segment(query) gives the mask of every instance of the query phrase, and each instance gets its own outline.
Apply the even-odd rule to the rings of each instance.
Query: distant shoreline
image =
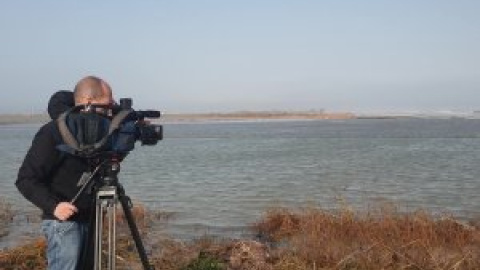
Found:
[[[480,115],[475,114],[469,115],[429,115],[425,114],[413,115],[391,115],[387,114],[365,115],[358,115],[348,112],[334,112],[312,111],[240,111],[242,112],[208,113],[173,113],[163,114],[159,120],[152,119],[153,122],[187,122],[191,121],[195,122],[206,121],[234,121],[273,120],[339,120],[362,119],[376,119],[380,120],[385,119],[480,119]],[[19,124],[39,124],[48,122],[50,119],[48,114],[0,114],[0,125]]]
[[[0,125],[19,124],[40,123],[46,123],[49,119],[48,115],[46,114],[0,114]]]
[[[336,119],[340,120],[347,119],[353,119],[357,118],[354,114],[346,112],[333,113],[317,112],[276,112],[264,112],[251,111],[247,112],[215,113],[199,113],[185,114],[179,113],[162,115],[161,120],[164,121],[180,122],[193,121],[223,121],[248,120],[277,119],[281,120],[284,119],[288,120],[305,119]],[[49,116],[46,114],[0,114],[0,125],[17,124],[44,123],[50,120]]]
[[[272,112],[252,111],[248,111],[244,112],[214,113],[183,114],[166,114],[162,116],[162,120],[169,121],[226,121],[249,120],[304,120],[334,119],[338,120],[353,119],[357,118],[354,114],[346,112],[333,113],[317,112],[288,112],[276,111]]]

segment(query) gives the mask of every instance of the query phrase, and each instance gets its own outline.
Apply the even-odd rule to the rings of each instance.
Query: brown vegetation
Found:
[[[42,269],[46,269],[46,259],[45,255],[46,245],[44,239],[38,239],[33,241],[30,244],[19,247],[5,251],[0,253],[0,269],[11,270]]]
[[[480,229],[479,224],[464,224],[450,217],[436,218],[422,211],[405,214],[391,209],[387,210],[383,209],[376,213],[356,214],[348,210],[333,212],[317,209],[307,209],[297,212],[293,212],[286,209],[277,209],[268,213],[255,227],[261,236],[276,247],[277,259],[274,267],[279,270],[288,269],[466,269],[480,269]]]
[[[242,270],[311,270],[321,269],[352,270],[382,269],[429,270],[480,270],[480,222],[463,223],[448,216],[436,217],[421,211],[413,213],[400,213],[394,208],[385,208],[367,213],[355,213],[347,209],[332,211],[315,208],[296,210],[278,208],[267,212],[261,220],[251,227],[258,234],[260,241],[204,238],[187,243],[157,236],[154,240],[148,232],[149,225],[155,215],[150,215],[140,207],[133,211],[141,228],[143,237],[149,240],[149,257],[157,270],[215,270],[219,269]],[[0,269],[45,269],[44,242],[39,240],[29,245],[5,251],[0,254]],[[142,269],[137,257],[133,242],[128,235],[121,233],[117,247],[119,250],[118,269]]]
[[[12,220],[14,215],[11,205],[3,200],[0,200],[0,238],[8,234],[8,228]]]

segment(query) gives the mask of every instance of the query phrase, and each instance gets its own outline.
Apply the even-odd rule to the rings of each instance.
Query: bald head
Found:
[[[94,76],[89,76],[80,80],[75,87],[74,91],[74,95],[75,105],[93,104],[106,105],[112,104],[113,100],[112,91],[110,87],[106,82],[99,78]]]

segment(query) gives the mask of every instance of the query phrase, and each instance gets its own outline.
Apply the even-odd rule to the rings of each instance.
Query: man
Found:
[[[70,203],[80,189],[79,180],[84,173],[90,171],[90,166],[87,159],[59,152],[56,147],[59,143],[59,133],[55,119],[56,115],[52,116],[52,121],[42,126],[35,136],[31,146],[19,170],[16,185],[24,197],[42,210],[42,229],[47,239],[47,257],[50,270],[75,270],[78,266],[83,246],[88,234],[88,223],[92,210],[92,195],[85,191],[74,204]],[[110,86],[104,81],[98,77],[90,76],[84,78],[77,83],[73,94],[75,105],[101,105],[105,107],[114,103]]]

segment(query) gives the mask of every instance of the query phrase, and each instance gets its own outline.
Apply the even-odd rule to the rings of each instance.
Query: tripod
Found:
[[[101,163],[89,176],[78,193],[72,201],[72,204],[91,182],[95,175],[100,171],[100,178],[94,189],[95,191],[95,214],[94,237],[94,270],[101,270],[104,265],[110,270],[114,270],[116,266],[116,210],[118,202],[121,204],[124,214],[126,220],[137,249],[144,270],[154,270],[153,266],[149,264],[148,258],[131,210],[132,204],[130,198],[126,195],[123,187],[118,181],[118,174],[120,170],[120,162],[114,158]],[[104,259],[102,248],[106,245],[107,255]],[[105,237],[106,235],[106,243],[104,243]]]

